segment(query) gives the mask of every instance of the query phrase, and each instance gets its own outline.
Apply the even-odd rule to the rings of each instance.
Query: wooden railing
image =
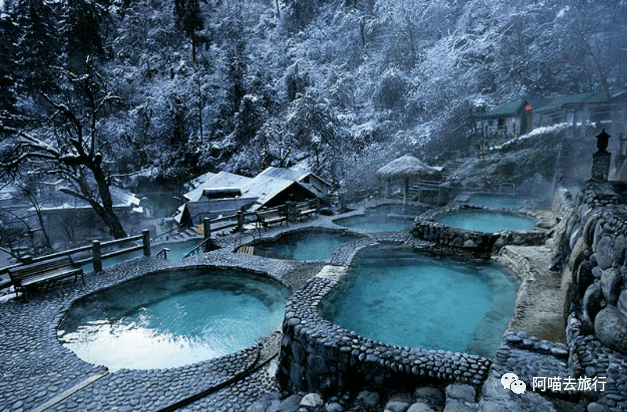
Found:
[[[261,226],[279,222],[292,222],[320,211],[320,202],[318,198],[300,203],[288,202],[284,205],[253,212],[244,212],[236,210],[226,212],[231,214],[214,219],[204,218],[202,225],[205,240],[184,257],[210,250],[213,246],[210,233],[235,228],[239,232],[243,232],[246,223],[254,223],[259,231]],[[9,269],[15,268],[23,265],[81,253],[91,252],[91,257],[74,261],[81,266],[92,263],[95,273],[103,270],[102,262],[106,259],[142,250],[145,257],[151,255],[150,247],[151,243],[149,232],[146,228],[140,235],[104,242],[95,240],[89,245],[52,254],[33,258],[21,263],[2,268],[0,268],[0,275],[7,273]],[[102,253],[102,249],[140,240],[141,244],[107,253]],[[163,248],[155,256],[167,259],[168,248]]]
[[[10,269],[18,267],[27,264],[49,260],[65,256],[69,256],[82,253],[91,252],[91,257],[83,259],[74,260],[75,264],[82,265],[93,263],[94,272],[98,272],[102,271],[102,262],[106,259],[141,250],[143,250],[144,256],[150,256],[150,238],[148,230],[144,230],[141,235],[134,236],[116,240],[104,242],[94,240],[91,245],[80,247],[52,254],[33,258],[22,263],[10,266],[0,269],[0,274],[6,273]],[[101,249],[113,246],[118,246],[125,243],[134,241],[141,241],[141,244],[103,254]]]

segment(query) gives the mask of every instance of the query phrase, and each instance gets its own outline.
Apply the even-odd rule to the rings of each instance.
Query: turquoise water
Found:
[[[362,250],[350,270],[349,284],[329,301],[323,304],[323,316],[332,322],[372,339],[393,345],[415,347],[425,349],[457,351],[492,357],[499,345],[501,337],[513,313],[517,287],[516,281],[496,265],[486,262],[464,261],[452,258],[444,258],[416,252],[404,247],[381,246]]]
[[[366,209],[366,213],[372,215],[381,215],[385,216],[388,214],[395,214],[411,216],[416,217],[423,213],[425,209],[420,207],[409,205],[398,204],[394,203],[385,204]]]
[[[480,206],[484,206],[497,209],[517,209],[525,207],[529,207],[530,205],[519,199],[515,197],[511,196],[500,195],[482,194],[478,194],[474,195],[471,195],[468,200],[469,204]]]
[[[361,238],[360,237],[335,232],[315,231],[302,231],[284,235],[278,238],[276,241],[269,244],[256,244],[254,252],[256,255],[280,259],[305,261],[316,260],[328,260],[341,244],[354,240]]]
[[[288,292],[282,287],[234,270],[205,269],[183,270],[145,276],[90,295],[74,303],[58,327],[59,342],[73,351],[82,359],[89,363],[106,366],[113,371],[123,368],[146,369],[177,367],[225,355],[251,346],[260,336],[271,333],[281,324]]]
[[[171,243],[161,244],[152,245],[151,254],[156,255],[163,247],[171,249],[167,253],[167,260],[179,260],[188,253],[201,243],[202,243],[203,239],[195,239],[182,242],[175,242]]]
[[[532,229],[535,224],[534,220],[530,218],[512,213],[502,212],[498,212],[487,210],[465,210],[461,211],[446,213],[438,216],[434,219],[438,222],[448,226],[468,230],[489,233],[500,231],[515,231]]]
[[[386,217],[378,216],[355,216],[353,217],[343,218],[335,220],[334,223],[341,226],[362,229],[372,231],[401,231],[409,227],[413,224],[413,220],[393,219],[387,219]]]
[[[367,209],[365,215],[337,219],[333,221],[338,225],[351,228],[355,228],[373,231],[401,231],[413,225],[413,219],[423,213],[425,209],[397,204],[389,204]]]

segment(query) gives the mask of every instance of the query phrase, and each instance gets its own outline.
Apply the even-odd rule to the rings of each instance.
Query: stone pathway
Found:
[[[515,270],[521,283],[518,290],[515,311],[507,330],[516,331],[524,331],[534,336],[555,342],[566,343],[565,330],[566,321],[565,314],[565,304],[567,291],[561,288],[562,278],[561,274],[549,270],[553,253],[547,246],[505,246],[494,259]]]

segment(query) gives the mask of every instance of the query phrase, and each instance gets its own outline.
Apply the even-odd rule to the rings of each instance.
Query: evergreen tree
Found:
[[[196,61],[196,48],[198,40],[197,32],[203,29],[204,25],[203,19],[201,15],[199,0],[175,0],[173,13],[174,13],[175,22],[178,29],[184,32],[186,36],[190,38],[192,42],[192,53],[193,61]]]
[[[66,39],[66,51],[69,67],[74,70],[79,71],[85,71],[85,63],[88,57],[102,57],[104,54],[104,41],[101,31],[101,27],[109,17],[105,7],[93,0],[68,0],[65,7],[64,14],[64,28]]]
[[[58,65],[58,58],[60,46],[57,36],[56,14],[54,9],[43,0],[18,0],[15,12],[16,20],[22,31],[16,46],[16,54],[19,70],[17,74],[24,92],[31,94],[38,92],[49,92],[55,89],[55,82],[52,67]]]
[[[15,23],[9,14],[0,13],[0,120],[5,117],[5,113],[11,113],[16,102],[16,95],[15,84],[17,80],[14,76],[17,70],[15,42],[19,33],[19,28]]]

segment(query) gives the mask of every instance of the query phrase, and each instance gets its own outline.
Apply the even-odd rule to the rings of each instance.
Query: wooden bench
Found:
[[[306,208],[299,211],[299,215],[302,221],[302,217],[306,216],[308,217],[315,213],[317,217],[318,210],[315,208]]]
[[[84,283],[83,271],[81,267],[76,265],[69,256],[53,259],[25,265],[14,268],[8,270],[11,279],[16,291],[16,296],[20,291],[25,297],[25,289],[40,284],[72,276],[77,280],[80,274]]]
[[[258,223],[261,227],[266,228],[270,225],[276,223],[282,224],[283,222],[287,223],[287,216],[279,211],[275,211],[277,212],[259,213],[258,212],[257,217]]]
[[[270,225],[276,223],[282,224],[283,222],[287,222],[287,218],[285,216],[275,215],[270,215],[266,216],[261,216],[259,217],[259,221],[262,227],[266,228]]]

